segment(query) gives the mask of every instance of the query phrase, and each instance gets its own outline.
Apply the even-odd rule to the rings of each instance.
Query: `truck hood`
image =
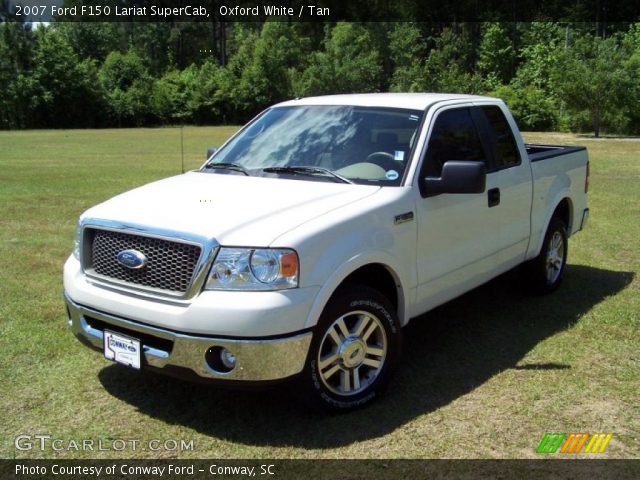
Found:
[[[381,187],[318,181],[309,181],[196,172],[188,173],[154,182],[121,194],[86,211],[82,217],[116,221],[120,223],[172,230],[216,239],[221,245],[246,246],[269,246],[279,236],[312,219],[376,193]]]

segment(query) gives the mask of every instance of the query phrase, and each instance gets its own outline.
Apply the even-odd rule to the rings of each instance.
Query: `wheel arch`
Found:
[[[573,205],[569,197],[564,197],[557,205],[547,223],[546,227],[547,229],[552,218],[558,218],[563,221],[567,228],[567,234],[572,231]]]
[[[306,321],[305,327],[308,328],[316,325],[326,305],[337,291],[351,284],[357,284],[367,286],[378,291],[388,299],[398,316],[401,325],[405,325],[407,321],[406,317],[407,307],[407,293],[397,272],[386,262],[380,258],[358,258],[348,262],[327,281],[316,297]]]
[[[565,194],[558,197],[553,203],[555,207],[549,210],[543,224],[544,226],[538,239],[537,244],[530,257],[535,257],[541,252],[545,235],[553,218],[558,218],[564,222],[567,228],[567,236],[568,238],[571,234],[573,226],[574,211],[574,207],[570,197]]]

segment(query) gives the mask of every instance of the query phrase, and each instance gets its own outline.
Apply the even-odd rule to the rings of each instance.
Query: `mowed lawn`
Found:
[[[510,273],[416,320],[407,328],[404,356],[387,395],[368,408],[346,415],[319,415],[300,406],[291,386],[263,392],[235,392],[186,383],[116,367],[80,344],[67,329],[62,299],[62,266],[71,249],[76,219],[83,210],[116,194],[150,181],[181,172],[180,128],[157,129],[79,130],[0,132],[0,353],[1,457],[113,458],[120,457],[239,458],[531,458],[544,432],[613,432],[613,438],[602,458],[639,458],[640,450],[640,139],[596,139],[565,134],[526,134],[527,141],[587,145],[591,157],[590,222],[587,229],[571,239],[566,279],[558,292],[545,298],[523,294],[518,275]],[[154,452],[144,449],[122,452],[16,451],[13,438],[20,434],[46,434],[66,440],[160,439],[193,441],[194,450]],[[184,165],[193,170],[203,162],[207,146],[220,145],[236,128],[184,128]]]

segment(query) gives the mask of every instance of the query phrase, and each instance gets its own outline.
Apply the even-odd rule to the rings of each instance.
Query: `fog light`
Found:
[[[236,363],[236,357],[226,348],[222,348],[220,352],[220,359],[222,363],[227,369],[231,370],[235,367]]]
[[[205,361],[212,370],[218,373],[225,374],[231,372],[236,365],[236,357],[226,348],[219,346],[214,346],[209,348],[205,354]]]

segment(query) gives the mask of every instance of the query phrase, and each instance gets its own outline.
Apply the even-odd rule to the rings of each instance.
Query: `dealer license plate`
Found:
[[[139,340],[126,336],[105,330],[103,337],[104,356],[108,359],[136,369],[140,369],[141,359],[141,348]]]

